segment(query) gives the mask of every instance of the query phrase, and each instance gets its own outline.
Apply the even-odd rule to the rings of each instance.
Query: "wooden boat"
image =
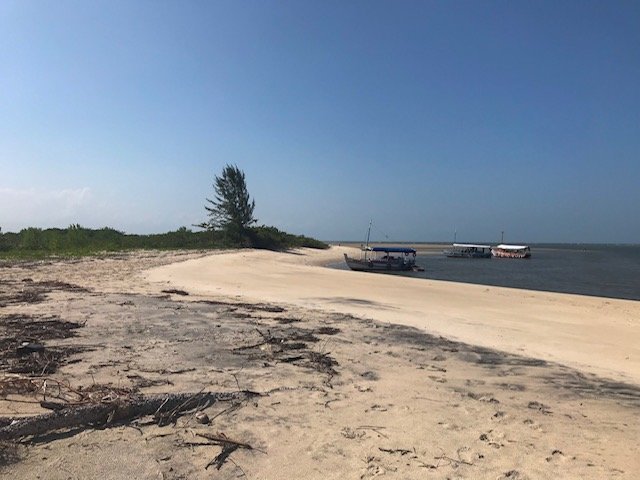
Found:
[[[513,245],[501,244],[491,248],[491,252],[492,256],[499,258],[515,258],[522,259],[531,257],[530,247],[525,245]]]
[[[370,220],[365,247],[361,245],[361,259],[350,258],[345,252],[344,255],[345,261],[350,269],[355,271],[380,272],[424,271],[424,268],[417,266],[415,262],[416,258],[416,250],[412,248],[402,247],[369,247],[369,242],[372,224],[372,220]]]
[[[356,271],[379,272],[416,271],[423,271],[424,269],[416,265],[415,261],[416,257],[416,250],[412,248],[400,247],[364,247],[362,250],[362,255],[360,259],[351,258],[345,253],[344,255],[345,261],[350,269]]]
[[[489,245],[465,244],[453,243],[451,249],[443,251],[444,255],[450,258],[491,258],[491,248]]]

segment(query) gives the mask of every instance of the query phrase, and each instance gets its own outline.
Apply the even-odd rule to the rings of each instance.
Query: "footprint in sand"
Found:
[[[566,458],[564,454],[561,450],[555,449],[550,453],[552,454],[544,459],[549,463],[554,462],[562,462],[566,460]]]
[[[375,381],[379,380],[379,378],[378,374],[372,371],[366,371],[359,375],[363,378],[367,380]]]
[[[465,379],[465,385],[468,386],[481,386],[486,384],[486,381],[482,380]]]
[[[525,419],[523,422],[523,423],[532,429],[537,430],[541,430],[542,428],[541,424],[538,423],[531,419]]]
[[[471,464],[476,460],[484,458],[484,455],[473,451],[470,447],[464,446],[457,449],[456,454],[457,452],[457,458],[462,462],[466,464]]]
[[[464,430],[464,428],[454,423],[442,422],[438,422],[438,426],[439,424],[443,429],[453,431],[460,431]]]
[[[500,420],[506,417],[506,413],[503,411],[497,411],[491,416],[492,420]]]
[[[540,412],[545,415],[549,415],[552,414],[551,408],[542,403],[535,401],[530,401],[527,406],[529,409],[541,411]]]
[[[497,480],[529,480],[530,477],[529,477],[523,473],[518,471],[519,470],[512,470],[505,472],[503,475],[499,476]]]
[[[470,392],[466,392],[466,396],[474,400],[484,402],[495,404],[499,404],[501,402],[495,398],[491,393],[481,394],[480,394],[468,391]],[[465,391],[459,391],[464,395]]]
[[[503,390],[522,392],[526,390],[526,388],[524,385],[513,383],[500,383],[496,385]]]
[[[493,430],[489,430],[487,433],[483,433],[479,436],[479,440],[486,443],[494,448],[498,449],[504,446],[502,442],[505,436],[503,433],[497,432]]]
[[[354,388],[359,392],[363,393],[368,392],[372,392],[373,390],[371,387],[367,386],[355,385]]]

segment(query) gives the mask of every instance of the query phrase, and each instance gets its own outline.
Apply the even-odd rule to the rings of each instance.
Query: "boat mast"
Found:
[[[366,256],[367,254],[370,237],[370,233],[372,224],[372,219],[370,219],[370,222],[368,230],[366,243],[365,250],[365,262],[366,260]]]

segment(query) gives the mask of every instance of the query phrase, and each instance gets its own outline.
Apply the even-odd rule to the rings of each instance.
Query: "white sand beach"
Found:
[[[0,444],[0,478],[12,479],[266,479],[485,479],[500,480],[638,478],[640,474],[637,440],[640,436],[639,302],[625,301],[442,282],[331,269],[321,265],[339,260],[346,247],[334,247],[327,251],[141,252],[1,265],[0,321],[3,337],[0,385],[0,435],[12,419],[48,412],[40,401],[86,401],[90,392],[100,395],[91,402],[118,404],[142,396],[195,392],[252,393],[248,400],[208,402],[197,407],[209,420],[199,424],[194,412],[186,412],[166,426],[159,426],[152,415],[111,424],[108,420]],[[14,347],[24,338],[43,343],[45,356],[15,356]],[[209,438],[228,439],[243,447],[225,451],[222,443]]]
[[[147,280],[184,289],[195,294],[220,296],[245,301],[275,302],[334,312],[347,313],[381,321],[412,326],[430,333],[473,344],[560,363],[620,380],[640,383],[640,302],[418,279],[392,275],[372,274],[325,268],[324,264],[342,261],[343,253],[359,255],[354,248],[335,246],[325,251],[305,249],[291,253],[279,253],[267,251],[243,251],[213,255],[152,269],[146,276]]]

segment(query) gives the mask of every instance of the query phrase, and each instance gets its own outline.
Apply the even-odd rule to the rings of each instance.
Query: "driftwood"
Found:
[[[208,439],[210,441],[209,445],[218,445],[222,447],[222,451],[204,467],[207,469],[211,466],[215,466],[217,470],[220,470],[230,455],[239,448],[250,450],[254,450],[254,447],[246,443],[233,440],[227,437],[224,434],[220,433],[218,435],[204,434],[196,434],[200,437]]]
[[[260,395],[254,392],[244,391],[226,393],[206,392],[152,395],[147,397],[137,397],[126,399],[118,399],[112,402],[92,404],[66,408],[53,412],[31,417],[16,419],[7,425],[0,427],[0,440],[10,440],[28,436],[39,435],[62,429],[70,429],[90,425],[97,425],[104,426],[118,422],[130,420],[152,414],[159,424],[167,424],[174,420],[180,412],[216,402],[246,400]]]

